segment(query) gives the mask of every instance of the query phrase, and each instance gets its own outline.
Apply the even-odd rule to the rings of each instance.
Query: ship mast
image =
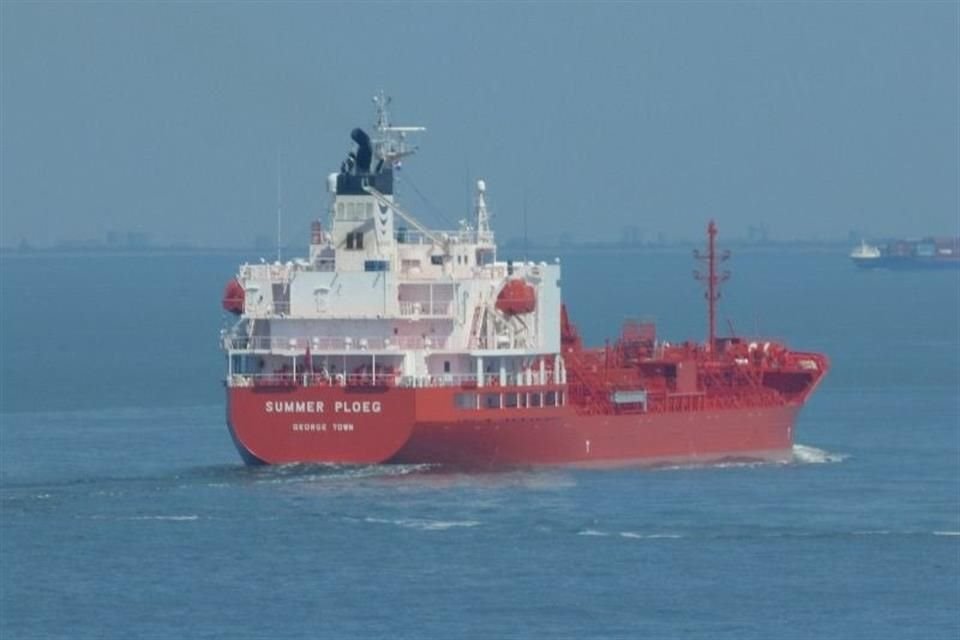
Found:
[[[485,196],[486,186],[485,181],[481,179],[477,181],[476,186],[477,193],[476,198],[475,212],[476,216],[476,226],[478,237],[488,237],[491,231],[489,223],[489,213],[486,206]]]
[[[277,156],[277,239],[277,262],[280,263],[282,259],[281,247],[282,247],[281,233],[282,211],[282,193],[281,172],[280,153],[278,149]]]
[[[720,284],[728,280],[730,276],[730,271],[717,272],[718,263],[726,261],[731,255],[728,249],[718,254],[716,247],[717,228],[713,220],[710,220],[707,229],[708,242],[706,255],[697,250],[693,251],[695,258],[707,264],[707,275],[702,274],[699,270],[694,272],[695,279],[705,284],[706,289],[705,296],[708,302],[708,339],[706,345],[707,352],[711,354],[715,351],[716,335],[716,304],[720,297]]]
[[[408,145],[406,139],[408,134],[425,132],[427,128],[420,126],[396,126],[392,125],[388,108],[393,100],[382,91],[372,98],[376,108],[375,137],[373,141],[376,157],[390,168],[399,167],[403,158],[417,152],[417,146]]]

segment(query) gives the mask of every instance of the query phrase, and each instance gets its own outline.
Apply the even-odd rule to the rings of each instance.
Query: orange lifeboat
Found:
[[[236,279],[232,279],[227,284],[225,288],[222,300],[222,305],[223,309],[236,315],[242,314],[244,310],[245,292],[241,284]]]
[[[510,315],[517,315],[530,313],[536,309],[536,292],[533,286],[520,279],[510,279],[497,296],[496,308],[505,314]]]

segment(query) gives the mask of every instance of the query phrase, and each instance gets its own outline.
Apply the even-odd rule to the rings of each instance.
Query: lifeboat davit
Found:
[[[520,279],[510,279],[497,296],[496,308],[505,314],[510,315],[517,315],[530,313],[536,309],[536,292],[533,286]]]
[[[222,300],[222,307],[227,311],[236,315],[242,314],[244,310],[245,292],[243,287],[236,279],[232,279],[227,284],[225,288]]]

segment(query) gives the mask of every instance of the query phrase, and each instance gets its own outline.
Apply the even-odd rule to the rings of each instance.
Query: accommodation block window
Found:
[[[363,250],[363,232],[349,232],[346,236],[346,249],[351,250]]]

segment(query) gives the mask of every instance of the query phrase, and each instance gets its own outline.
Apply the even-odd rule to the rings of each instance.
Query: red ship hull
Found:
[[[697,463],[733,459],[780,461],[791,458],[794,425],[800,402],[764,407],[620,414],[579,414],[573,406],[475,409],[465,410],[455,406],[460,388],[292,387],[236,388],[228,389],[228,421],[237,447],[248,464],[308,462],[343,463],[435,463],[474,467],[561,465],[592,467]]]

